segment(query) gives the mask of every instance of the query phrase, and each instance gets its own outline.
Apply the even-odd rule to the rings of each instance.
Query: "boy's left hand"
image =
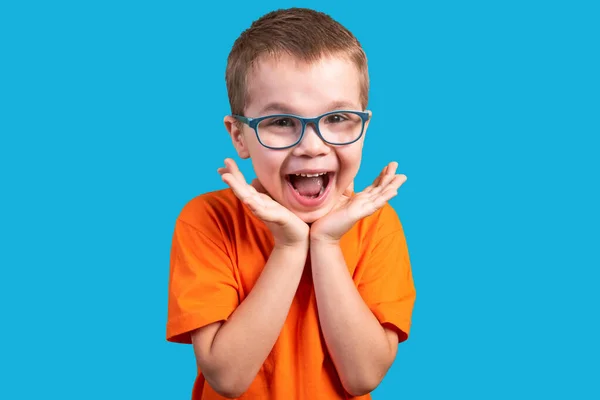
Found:
[[[323,241],[335,243],[339,241],[344,234],[359,220],[373,213],[382,207],[392,198],[397,195],[397,190],[408,178],[402,174],[396,174],[397,162],[390,162],[382,171],[372,184],[360,192],[353,195],[352,192],[353,184],[343,194],[338,205],[327,214],[312,224],[310,231],[310,237],[312,241]]]

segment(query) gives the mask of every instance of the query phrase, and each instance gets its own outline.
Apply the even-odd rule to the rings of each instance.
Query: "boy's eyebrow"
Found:
[[[292,109],[284,104],[283,103],[273,102],[274,103],[269,103],[259,111],[259,115],[265,115],[268,113],[277,113],[292,114],[294,113]]]
[[[269,103],[259,111],[259,115],[265,115],[269,113],[298,114],[293,108],[283,103],[273,102]],[[358,110],[355,104],[345,101],[334,101],[327,106],[327,111],[339,110],[343,109]]]

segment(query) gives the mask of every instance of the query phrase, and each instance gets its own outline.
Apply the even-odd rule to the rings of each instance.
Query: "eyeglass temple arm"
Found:
[[[234,118],[244,123],[249,124],[251,122],[252,118],[250,118],[238,115],[233,115]]]

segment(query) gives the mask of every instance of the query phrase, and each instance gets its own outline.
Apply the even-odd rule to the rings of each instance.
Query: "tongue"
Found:
[[[299,193],[303,196],[316,196],[320,194],[321,189],[324,185],[323,176],[313,177],[304,177],[292,175],[290,178],[292,184]]]

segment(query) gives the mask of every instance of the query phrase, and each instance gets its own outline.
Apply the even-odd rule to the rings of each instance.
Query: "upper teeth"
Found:
[[[326,172],[320,172],[322,173],[310,174],[295,174],[295,176],[310,177],[316,177],[321,176],[327,174]]]

